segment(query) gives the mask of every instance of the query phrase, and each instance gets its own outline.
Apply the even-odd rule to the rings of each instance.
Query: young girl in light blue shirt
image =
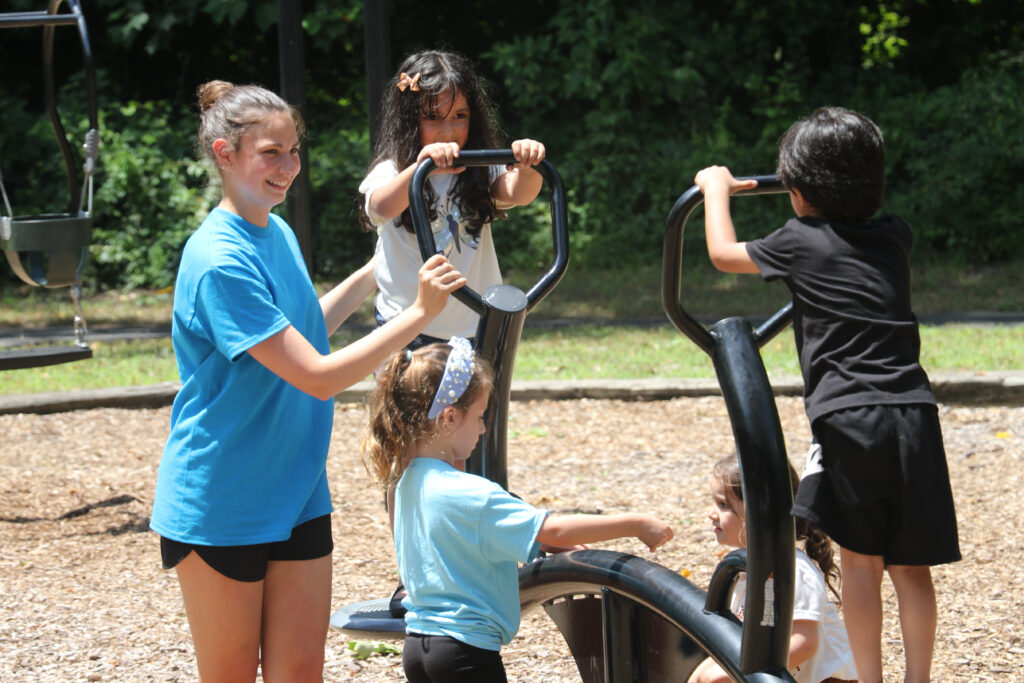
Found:
[[[363,455],[368,468],[381,488],[397,483],[394,511],[394,541],[400,572],[409,595],[402,601],[407,610],[403,664],[410,683],[506,680],[499,648],[512,640],[519,626],[518,564],[535,559],[542,545],[550,549],[565,549],[617,538],[636,537],[653,550],[673,537],[668,525],[651,515],[639,514],[550,516],[483,477],[467,473],[456,467],[470,456],[484,430],[484,415],[492,386],[492,372],[464,338],[453,338],[448,344],[436,343],[415,350],[392,353],[377,373],[377,383],[369,399],[370,417],[363,441]]]

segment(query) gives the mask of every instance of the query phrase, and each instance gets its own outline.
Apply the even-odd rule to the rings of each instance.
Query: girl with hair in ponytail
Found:
[[[796,578],[792,632],[790,643],[789,670],[798,683],[857,680],[854,662],[846,632],[835,605],[829,599],[829,592],[840,602],[841,572],[835,561],[831,538],[804,520],[796,517],[796,539],[803,542],[803,548],[796,548]],[[709,516],[718,543],[730,547],[746,547],[746,522],[738,458],[733,456],[722,459],[714,465],[711,480],[712,510]],[[730,678],[713,660],[707,659],[690,676],[690,683],[729,682]],[[742,620],[746,581],[741,577],[734,589],[731,602],[731,610]],[[799,476],[790,463],[791,480],[794,493],[799,485]]]

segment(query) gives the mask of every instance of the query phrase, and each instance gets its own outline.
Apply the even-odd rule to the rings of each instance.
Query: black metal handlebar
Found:
[[[452,294],[480,316],[474,342],[475,350],[493,365],[495,379],[491,405],[485,416],[485,433],[481,438],[479,448],[467,462],[467,471],[484,476],[507,488],[507,421],[514,362],[526,315],[555,287],[565,272],[568,261],[568,231],[565,192],[560,176],[550,163],[545,160],[533,168],[543,176],[549,186],[554,254],[550,267],[526,293],[510,285],[493,285],[482,295],[466,285]],[[428,157],[414,171],[409,187],[409,203],[420,252],[425,261],[437,252],[423,191],[426,179],[436,165]],[[512,149],[499,150],[463,150],[455,161],[455,166],[490,166],[516,163]]]
[[[692,187],[677,200],[668,217],[663,255],[662,305],[673,324],[712,358],[732,427],[739,461],[747,523],[746,558],[733,553],[716,573],[708,592],[709,610],[723,610],[726,586],[738,570],[746,571],[748,577],[740,666],[745,673],[786,669],[792,620],[795,565],[793,549],[795,541],[794,525],[790,510],[793,499],[785,444],[771,386],[758,349],[789,324],[792,318],[792,301],[755,329],[746,320],[737,317],[725,318],[707,329],[686,312],[681,303],[681,283],[683,231],[687,219],[704,199],[699,187]],[[757,186],[737,195],[760,195],[786,192],[776,176],[756,176]]]
[[[714,341],[709,331],[685,311],[682,304],[681,280],[683,243],[683,232],[688,218],[704,199],[699,187],[693,186],[678,198],[668,215],[663,252],[662,287],[662,301],[665,312],[676,327],[708,354],[713,353]],[[759,348],[790,324],[792,316],[792,306],[791,301],[754,330],[754,338]],[[757,187],[740,191],[735,195],[756,195],[782,193],[788,191],[774,174],[741,178],[737,180],[757,180]]]
[[[553,259],[548,269],[526,293],[527,301],[527,311],[532,310],[557,284],[566,270],[568,259],[568,235],[567,208],[564,188],[560,175],[546,159],[533,168],[546,180],[551,192],[551,211],[553,250]],[[409,186],[409,204],[422,257],[426,260],[437,252],[436,244],[429,225],[428,212],[423,193],[423,188],[427,177],[436,167],[433,161],[428,158],[421,162],[414,173]],[[517,162],[511,149],[497,150],[461,150],[454,163],[455,167],[486,166],[512,164]],[[467,286],[455,291],[452,295],[480,314],[485,310],[481,294]]]

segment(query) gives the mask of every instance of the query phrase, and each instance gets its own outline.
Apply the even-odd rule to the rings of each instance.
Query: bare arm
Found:
[[[290,326],[248,350],[251,356],[277,375],[297,388],[319,399],[327,399],[368,376],[388,354],[410,342],[443,309],[449,293],[464,285],[467,280],[442,257],[437,254],[429,259],[419,271],[419,289],[416,301],[407,309],[383,326],[364,337],[335,352],[325,355],[320,354],[296,328]]]
[[[712,659],[709,658],[702,661],[700,665],[695,669],[688,680],[688,683],[731,683],[731,679],[721,667]]]
[[[792,624],[788,666],[790,670],[812,658],[817,651],[819,642],[818,622],[811,620],[794,620]]]
[[[528,139],[513,141],[511,148],[517,162],[511,169],[494,180],[491,187],[495,202],[501,208],[528,204],[536,198],[543,184],[543,177],[532,168],[544,159],[546,151],[542,143]]]
[[[376,284],[374,276],[374,259],[372,259],[320,298],[320,304],[324,315],[328,335],[333,335],[341,325],[376,288]]]
[[[695,176],[694,183],[699,186],[705,198],[705,234],[709,256],[714,266],[723,272],[744,273],[758,273],[759,269],[747,253],[745,242],[737,242],[734,225],[731,217],[730,198],[737,190],[755,188],[756,180],[737,181],[726,167],[714,166],[704,169]]]
[[[407,167],[387,183],[373,190],[369,199],[369,206],[371,213],[386,222],[395,218],[409,207],[409,184],[415,171],[424,159],[430,157],[438,168],[431,173],[462,173],[466,168],[452,166],[459,153],[458,143],[450,143],[435,143],[425,146],[418,155],[416,162]]]
[[[788,667],[791,670],[810,659],[816,652],[818,645],[818,625],[816,621],[802,620],[794,620],[792,627]],[[721,667],[711,659],[705,659],[693,673],[689,679],[688,683],[727,683],[732,680]]]
[[[537,536],[537,541],[544,545],[563,548],[622,538],[635,537],[642,541],[651,551],[673,538],[671,527],[652,515],[637,513],[626,513],[613,515],[568,515],[550,516],[546,519]]]

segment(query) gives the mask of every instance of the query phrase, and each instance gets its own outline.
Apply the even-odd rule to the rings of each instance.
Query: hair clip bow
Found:
[[[397,84],[398,89],[403,93],[407,88],[411,91],[416,92],[420,91],[419,81],[421,74],[417,73],[411,77],[403,71],[399,77]]]

